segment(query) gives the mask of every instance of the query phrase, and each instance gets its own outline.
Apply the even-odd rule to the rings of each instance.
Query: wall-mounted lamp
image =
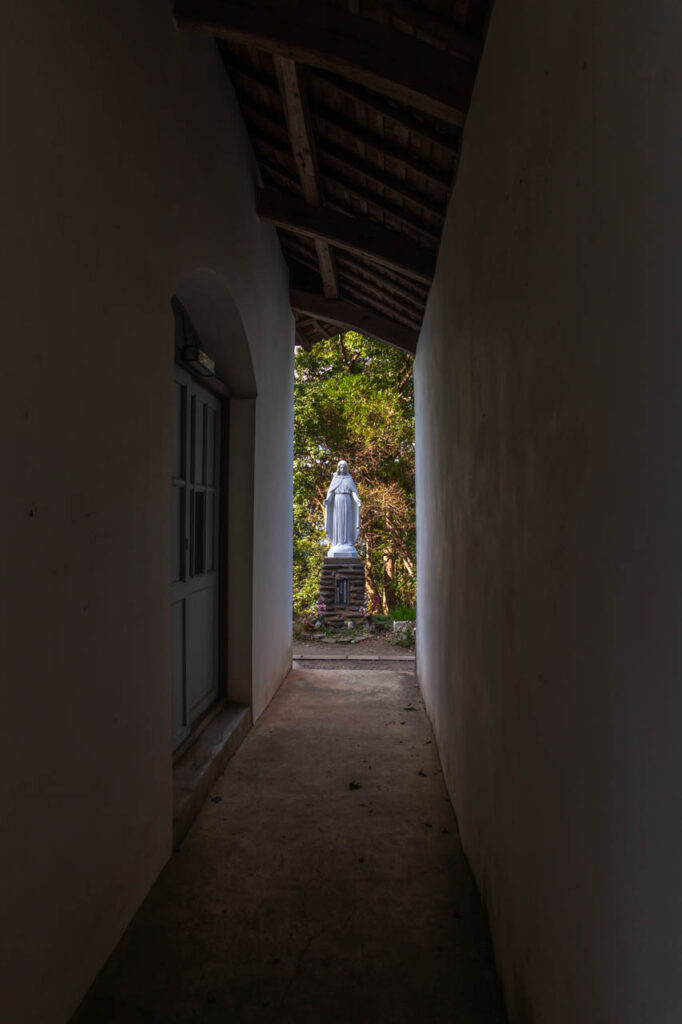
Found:
[[[207,377],[215,375],[215,362],[205,352],[195,345],[186,345],[183,349],[183,360],[192,367],[199,373]]]

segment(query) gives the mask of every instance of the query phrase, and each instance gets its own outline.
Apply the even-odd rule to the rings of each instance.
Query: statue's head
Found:
[[[348,475],[348,463],[344,460],[338,461],[337,473],[341,475]]]

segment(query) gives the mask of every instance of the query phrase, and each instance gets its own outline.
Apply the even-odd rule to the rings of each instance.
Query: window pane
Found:
[[[205,422],[206,406],[201,400],[195,397],[193,401],[195,405],[195,426],[194,449],[195,462],[194,471],[194,482],[202,484],[205,482]]]
[[[215,563],[215,503],[216,497],[214,493],[208,492],[206,496],[207,503],[206,508],[206,572],[212,571],[216,568]]]
[[[212,408],[207,408],[207,481],[210,486],[215,486],[216,470],[216,413]]]
[[[171,581],[176,582],[182,579],[182,572],[184,545],[184,508],[185,488],[180,486],[172,486],[171,557]]]
[[[205,492],[195,492],[194,537],[194,576],[205,572],[206,558],[206,533],[205,529],[206,523],[206,496]]]

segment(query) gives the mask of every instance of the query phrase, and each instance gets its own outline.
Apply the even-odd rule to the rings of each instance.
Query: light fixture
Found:
[[[187,364],[191,366],[199,373],[204,376],[210,377],[215,375],[215,362],[202,350],[196,345],[186,345],[183,350],[183,359]]]

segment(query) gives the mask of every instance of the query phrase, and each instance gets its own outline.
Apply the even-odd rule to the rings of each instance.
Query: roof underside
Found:
[[[224,65],[235,89],[263,181],[256,205],[261,218],[276,225],[291,274],[291,300],[296,322],[296,341],[306,347],[343,329],[355,329],[414,353],[427,298],[491,0],[213,0],[177,0],[177,21],[204,29],[216,37]]]

